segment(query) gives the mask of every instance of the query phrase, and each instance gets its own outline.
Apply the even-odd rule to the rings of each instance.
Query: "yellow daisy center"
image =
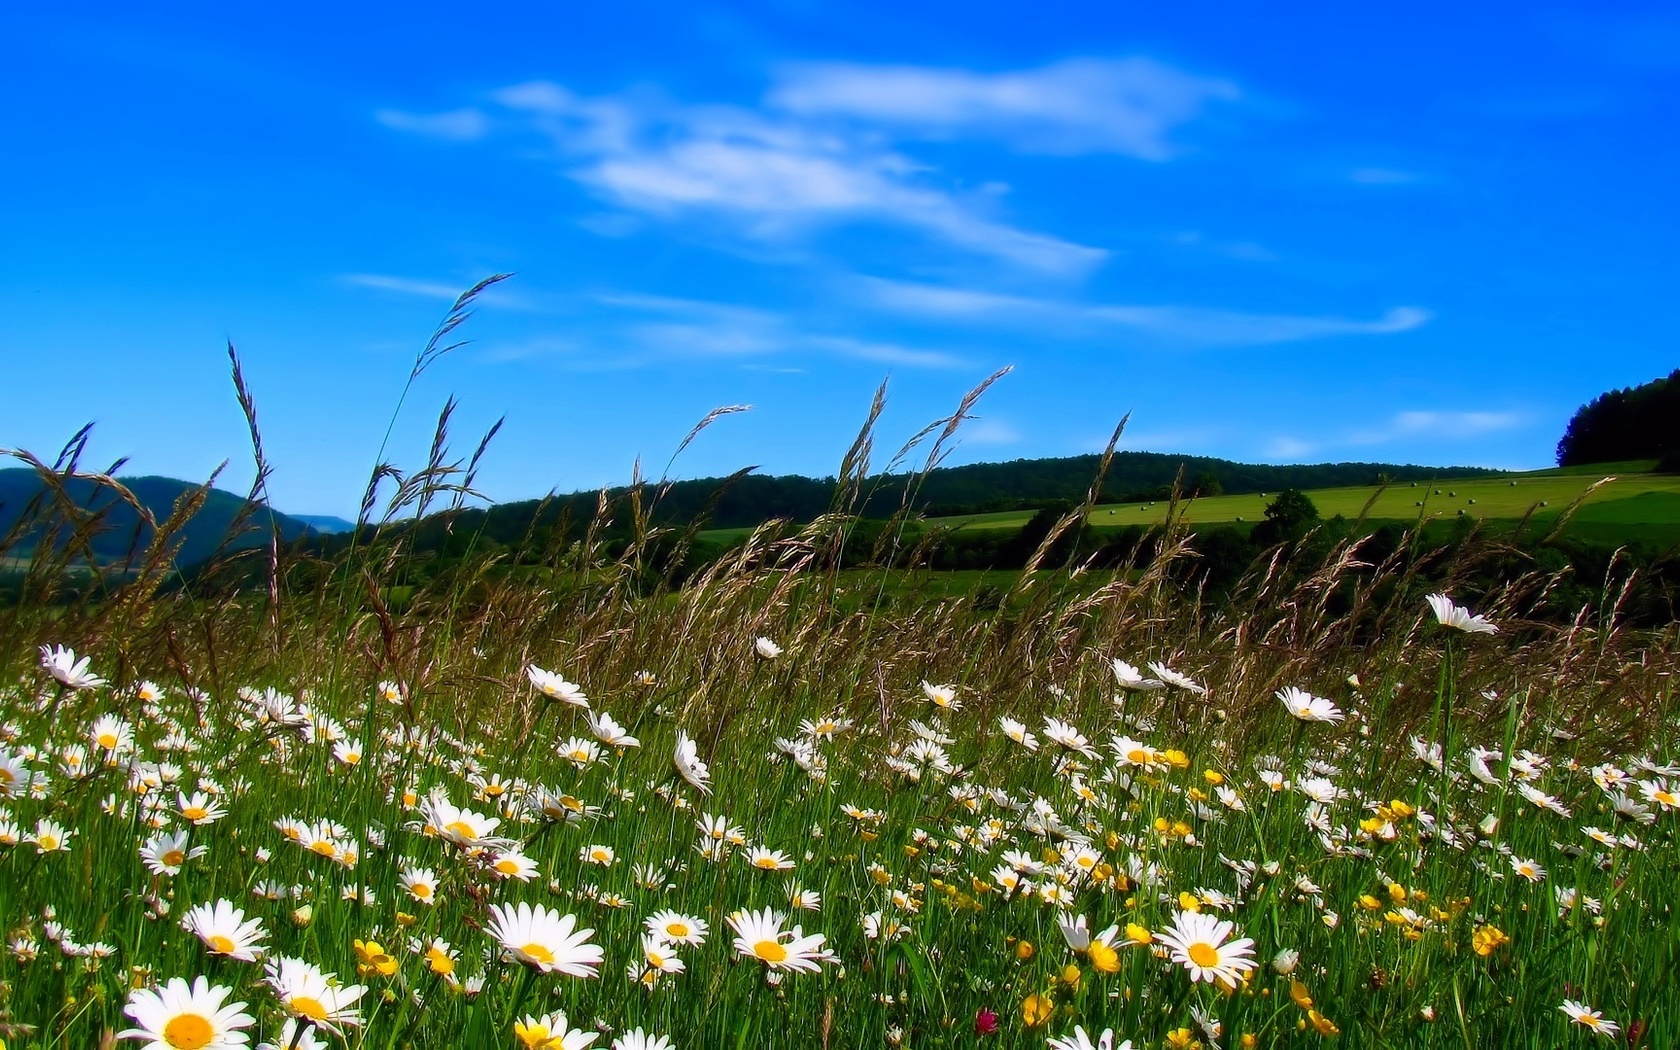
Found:
[[[1133,763],[1141,765],[1149,762],[1151,755],[1147,750],[1134,748],[1127,753],[1127,760]]]
[[[184,851],[178,849],[174,849],[166,852],[162,855],[161,860],[164,865],[173,867],[177,867],[184,863],[185,857]]]
[[[216,1036],[215,1028],[207,1018],[197,1014],[184,1013],[171,1018],[164,1026],[161,1034],[169,1046],[181,1050],[197,1050],[209,1044]]]
[[[780,942],[773,940],[763,940],[752,945],[755,956],[768,963],[781,963],[786,961],[789,956],[787,949]]]
[[[1191,962],[1206,969],[1212,969],[1220,963],[1220,950],[1204,941],[1197,941],[1189,947],[1188,955]]]
[[[504,875],[511,875],[516,873],[521,869],[518,863],[509,859],[503,859],[496,862],[494,865],[495,870]]]
[[[758,868],[774,870],[778,867],[778,861],[772,856],[766,856],[758,858],[753,862]]]
[[[673,938],[684,938],[690,935],[690,929],[686,923],[678,921],[669,923],[666,928],[666,932]]]
[[[11,769],[0,766],[0,784],[5,784],[9,785],[15,783],[16,777]]]
[[[236,943],[224,935],[216,934],[206,939],[207,946],[214,952],[221,954],[230,954],[236,950]]]
[[[118,742],[116,735],[108,732],[102,734],[97,738],[97,742],[100,747],[107,749],[112,749],[116,747]]]
[[[324,1004],[317,999],[306,996],[294,996],[288,1002],[289,1007],[295,1014],[313,1021],[323,1021],[328,1019],[329,1013]]]
[[[313,843],[309,847],[311,851],[319,855],[331,857],[335,855],[337,850],[334,844],[327,840],[318,840]]]
[[[411,891],[414,896],[421,899],[426,899],[431,897],[433,891],[431,885],[424,883],[416,883],[411,887]]]
[[[190,806],[182,809],[182,816],[189,821],[195,821],[204,819],[208,816],[209,812],[207,808],[196,806]]]
[[[444,830],[462,839],[475,839],[477,835],[475,830],[468,822],[458,820],[447,825]]]
[[[1202,968],[1215,968],[1221,963],[1221,956],[1217,948],[1204,942],[1198,942],[1189,946],[1187,954],[1193,963]]]
[[[555,960],[555,955],[550,949],[543,945],[535,943],[530,943],[525,945],[520,949],[520,953],[530,959],[534,960],[543,965],[552,964]]]
[[[37,842],[41,850],[52,851],[57,849],[59,845],[59,841],[56,836],[49,834],[38,836]]]

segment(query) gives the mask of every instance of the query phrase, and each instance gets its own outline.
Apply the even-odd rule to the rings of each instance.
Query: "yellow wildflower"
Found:
[[[1024,1023],[1029,1027],[1037,1027],[1048,1022],[1054,1014],[1054,1003],[1046,996],[1035,993],[1026,997],[1022,1005],[1022,1014]]]
[[[1471,941],[1472,947],[1477,955],[1485,957],[1490,955],[1502,945],[1510,942],[1510,937],[1493,925],[1484,925],[1474,930]]]

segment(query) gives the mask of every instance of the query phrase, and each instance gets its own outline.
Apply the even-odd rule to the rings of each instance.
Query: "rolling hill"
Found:
[[[1516,520],[1532,512],[1537,520],[1550,520],[1602,478],[1616,478],[1591,492],[1571,520],[1570,529],[1609,537],[1616,534],[1665,542],[1680,540],[1680,475],[1650,473],[1648,462],[1554,469],[1494,476],[1443,476],[1429,482],[1415,481],[1379,486],[1339,486],[1305,490],[1323,517],[1365,518],[1374,522],[1465,517],[1486,520]],[[1193,525],[1252,523],[1261,520],[1272,492],[1197,498],[1180,504],[1184,520]],[[1097,506],[1088,518],[1095,528],[1165,522],[1170,506],[1163,499]],[[926,524],[968,530],[1016,530],[1032,518],[1031,510],[929,518]]]
[[[81,508],[92,510],[110,508],[103,527],[94,537],[91,545],[96,558],[104,563],[121,561],[137,541],[142,550],[151,537],[151,530],[130,505],[118,499],[109,488],[84,479],[71,479],[65,486]],[[244,496],[213,488],[197,514],[183,527],[178,563],[189,566],[210,556],[218,548],[245,504]],[[0,537],[10,533],[31,502],[43,494],[44,486],[36,472],[27,468],[0,469]],[[173,478],[144,476],[119,479],[160,522],[168,517],[179,497],[196,489],[196,485]],[[272,526],[287,543],[316,532],[304,521],[271,510],[252,519],[257,528],[237,538],[234,546],[243,547],[266,543]],[[41,537],[25,535],[9,553],[14,558],[27,553]]]

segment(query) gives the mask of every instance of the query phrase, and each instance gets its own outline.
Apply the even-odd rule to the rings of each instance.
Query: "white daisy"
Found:
[[[1227,938],[1236,930],[1235,924],[1206,913],[1180,912],[1169,927],[1156,934],[1156,939],[1170,949],[1173,961],[1185,967],[1193,982],[1218,982],[1234,986],[1240,982],[1244,974],[1255,968],[1252,939],[1240,938],[1227,942]]]
[[[240,1030],[254,1025],[255,1018],[244,1012],[246,1003],[225,1003],[232,993],[232,988],[211,984],[201,975],[190,986],[183,978],[175,978],[158,989],[140,988],[133,990],[123,1011],[140,1026],[117,1033],[119,1038],[148,1040],[142,1050],[221,1050],[248,1045],[249,1037]]]

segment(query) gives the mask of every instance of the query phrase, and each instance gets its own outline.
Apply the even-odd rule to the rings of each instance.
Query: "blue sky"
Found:
[[[128,471],[202,478],[227,458],[230,487],[250,477],[243,428],[222,357],[228,339],[239,346],[257,401],[282,509],[353,514],[412,357],[457,292],[492,272],[518,273],[485,299],[462,347],[423,376],[398,423],[389,455],[402,465],[422,460],[437,408],[454,393],[459,451],[505,414],[480,483],[498,501],[626,481],[639,455],[656,475],[689,427],[717,405],[756,406],[719,422],[678,460],[676,474],[833,472],[883,378],[891,376],[878,460],[998,367],[1014,365],[967,430],[954,462],[1094,452],[1129,411],[1128,447],[1278,462],[1353,459],[1543,467],[1571,410],[1602,389],[1644,381],[1675,368],[1680,99],[1680,19],[1669,5],[937,4],[596,5],[508,2],[475,15],[457,5],[10,5],[0,24],[13,46],[0,78],[12,103],[0,182],[6,249],[0,256],[0,445],[47,452],[94,419],[96,459],[132,456]]]

